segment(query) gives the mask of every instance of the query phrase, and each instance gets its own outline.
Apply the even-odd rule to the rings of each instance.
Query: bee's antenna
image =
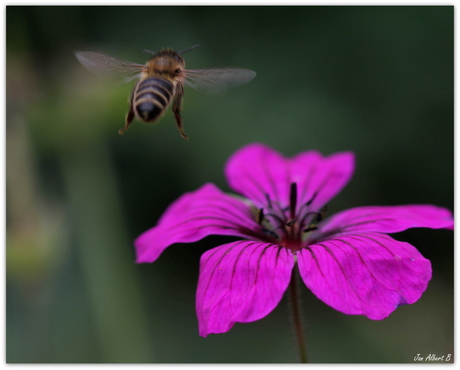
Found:
[[[194,49],[200,46],[199,44],[196,44],[183,50],[178,54],[182,54],[181,55],[184,53]]]
[[[144,49],[143,52],[151,53],[152,55],[156,55],[156,52],[146,49]]]

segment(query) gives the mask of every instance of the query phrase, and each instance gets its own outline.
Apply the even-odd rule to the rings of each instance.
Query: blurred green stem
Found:
[[[101,346],[103,362],[153,362],[151,341],[146,330],[147,315],[143,308],[141,294],[136,276],[132,243],[127,237],[123,220],[119,196],[116,186],[117,180],[114,175],[111,162],[105,145],[93,138],[77,148],[64,149],[61,157],[66,187],[71,204],[77,239],[78,251],[82,261],[83,271],[92,304],[98,338]]]
[[[288,290],[289,290],[290,305],[291,311],[291,317],[293,324],[297,344],[299,353],[299,362],[304,363],[308,363],[305,335],[302,323],[301,306],[299,290],[299,278],[300,280],[297,264],[293,268],[291,279]]]

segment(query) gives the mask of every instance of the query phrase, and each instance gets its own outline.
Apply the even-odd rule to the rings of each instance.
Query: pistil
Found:
[[[289,206],[290,212],[290,217],[293,221],[295,219],[296,213],[297,193],[297,185],[294,181],[290,186],[290,208]]]
[[[279,203],[278,201],[273,201],[267,193],[266,196],[266,206],[259,209],[256,215],[256,221],[261,227],[260,232],[265,236],[263,238],[276,239],[276,242],[291,250],[294,254],[302,248],[310,232],[318,229],[317,224],[324,219],[326,211],[326,206],[319,211],[310,211],[310,207],[317,194],[313,194],[313,197],[299,207],[297,205],[298,198],[297,189],[297,184],[294,182],[290,184],[289,203],[287,206]]]

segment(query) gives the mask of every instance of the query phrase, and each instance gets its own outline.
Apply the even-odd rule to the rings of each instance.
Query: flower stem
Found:
[[[299,353],[299,363],[307,363],[308,361],[307,353],[305,336],[302,323],[302,318],[300,305],[299,282],[300,278],[297,265],[295,265],[292,273],[291,280],[289,286],[289,291],[291,314],[293,324]]]

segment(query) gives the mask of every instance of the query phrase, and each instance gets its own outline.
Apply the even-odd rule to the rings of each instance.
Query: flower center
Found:
[[[290,184],[289,204],[287,207],[282,205],[278,202],[271,200],[268,194],[266,193],[267,205],[259,210],[257,217],[257,221],[261,227],[261,232],[270,239],[274,239],[279,244],[289,249],[295,253],[305,245],[305,241],[310,233],[318,228],[317,225],[325,216],[326,210],[326,206],[322,208],[319,212],[311,209],[311,205],[317,193],[315,193],[312,198],[297,208],[297,185],[295,182]]]

